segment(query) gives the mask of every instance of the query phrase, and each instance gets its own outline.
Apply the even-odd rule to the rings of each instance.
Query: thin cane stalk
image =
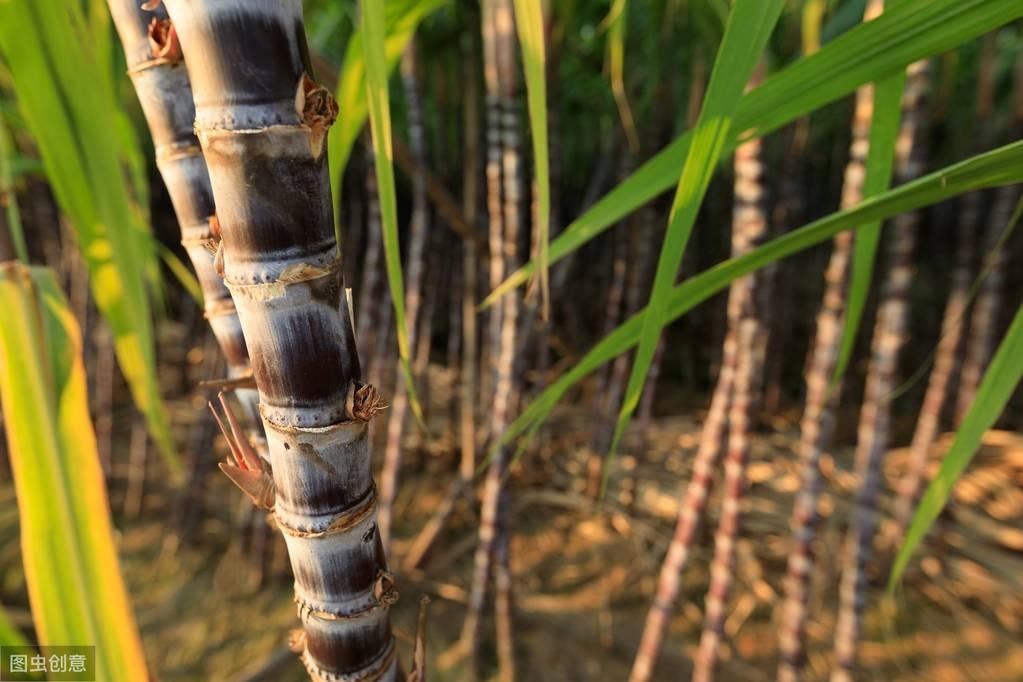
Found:
[[[406,319],[409,346],[412,353],[416,352],[419,327],[418,319],[423,296],[424,257],[429,234],[428,213],[425,178],[419,172],[412,175],[412,211],[409,227],[409,239],[406,288]],[[402,441],[408,414],[409,398],[406,383],[398,376],[391,405],[381,482],[379,524],[382,541],[386,552],[391,536],[393,502],[397,491]],[[425,141],[421,99],[416,71],[415,40],[406,49],[402,58],[401,73],[406,99],[409,133],[409,148],[414,159],[421,165],[425,159]],[[430,318],[424,316],[424,324]]]
[[[203,295],[204,311],[228,365],[230,377],[240,377],[250,374],[247,349],[233,300],[218,271],[214,260],[214,247],[219,238],[214,202],[207,167],[193,129],[195,114],[191,87],[175,29],[162,5],[149,12],[136,0],[108,0],[110,11],[124,50],[129,73],[143,110],[156,151],[156,163],[167,188],[181,231],[181,241],[194,267]],[[235,392],[243,404],[249,421],[258,422],[255,390],[241,389]]]
[[[919,211],[900,215],[894,222],[889,249],[889,267],[881,295],[874,332],[863,406],[861,410],[855,461],[857,481],[853,516],[847,538],[840,589],[840,601],[835,643],[836,664],[831,676],[832,682],[852,681],[855,669],[857,644],[862,626],[862,614],[866,598],[866,564],[871,554],[877,517],[876,500],[879,491],[881,462],[889,444],[891,420],[889,397],[896,382],[898,354],[907,333],[909,292],[913,271],[912,258],[920,216]],[[908,68],[903,107],[903,116],[897,148],[896,174],[903,183],[922,176],[926,155],[922,137],[925,127],[924,106],[929,86],[929,71],[927,62],[916,62]]]
[[[825,273],[825,291],[817,317],[816,334],[806,375],[807,396],[800,426],[799,460],[800,483],[790,520],[792,543],[788,556],[779,639],[780,656],[778,678],[781,682],[793,682],[799,679],[805,662],[805,628],[815,557],[816,530],[819,519],[818,506],[823,484],[820,467],[821,459],[831,448],[836,418],[836,401],[841,392],[840,382],[832,387],[832,377],[838,362],[847,302],[854,234],[844,231],[833,239],[831,256]],[[844,173],[841,201],[841,209],[845,210],[859,204],[863,199],[875,87],[871,83],[857,90],[853,116],[850,155]],[[881,3],[873,2],[863,17],[867,20],[881,11]]]

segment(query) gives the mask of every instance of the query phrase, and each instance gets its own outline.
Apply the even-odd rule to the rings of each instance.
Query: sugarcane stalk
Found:
[[[304,631],[291,642],[313,680],[401,680],[388,613],[397,596],[376,527],[376,499],[366,428],[381,404],[374,387],[364,384],[342,277],[341,256],[335,238],[326,154],[326,131],[337,115],[337,103],[311,77],[300,1],[294,0],[166,0],[188,68],[196,107],[195,127],[208,165],[222,238],[219,249],[224,279],[235,301],[251,360],[272,469],[274,518],[285,537],[295,581],[295,599]]]
[[[846,541],[839,595],[840,600],[835,643],[836,662],[831,676],[832,682],[852,681],[855,669],[857,644],[862,626],[862,614],[866,598],[866,564],[871,554],[877,516],[876,501],[880,485],[881,463],[889,444],[891,423],[890,396],[895,386],[899,351],[907,334],[908,320],[908,299],[913,271],[912,257],[920,216],[920,212],[911,212],[894,219],[888,256],[889,267],[882,290],[872,342],[871,355],[859,425],[855,462],[857,481],[853,514]],[[922,175],[927,154],[923,138],[925,123],[923,110],[928,90],[929,71],[927,62],[921,61],[908,66],[903,105],[903,115],[896,152],[896,178],[904,183]]]
[[[757,350],[762,347],[763,323],[767,293],[763,285],[767,273],[747,277],[737,285],[744,289],[735,329],[737,358],[728,418],[728,434],[720,518],[714,540],[714,553],[710,569],[710,581],[705,602],[705,619],[695,663],[693,680],[704,682],[713,679],[725,620],[727,602],[735,569],[735,548],[739,534],[742,501],[746,486],[746,466],[749,458],[752,405],[759,395],[763,368],[763,356]],[[735,200],[733,230],[737,243],[735,251],[746,253],[760,245],[768,235],[761,139],[755,139],[740,146],[735,152]],[[748,87],[754,87],[762,78],[762,67],[758,67]]]
[[[378,338],[387,334],[379,319],[379,312],[388,307],[379,298],[382,279],[382,238],[381,215],[376,176],[372,151],[367,149],[366,158],[365,180],[367,203],[366,236],[366,247],[364,252],[359,295],[357,302],[357,345],[366,351],[369,361],[365,363],[364,371],[369,372],[379,371],[372,365],[376,355],[374,351],[378,344]]]
[[[698,448],[693,461],[693,471],[678,510],[674,532],[661,568],[654,598],[647,615],[641,639],[629,678],[630,682],[645,682],[651,678],[680,587],[681,573],[688,561],[709,498],[723,443],[734,408],[743,354],[753,349],[743,341],[745,322],[752,308],[753,281],[748,277],[736,281],[730,286],[726,314],[728,319],[718,379],[702,429]],[[742,145],[736,152],[736,203],[732,239],[732,257],[740,256],[755,246],[756,229],[763,229],[765,223],[761,214],[759,224],[749,220],[757,215],[748,213],[756,203],[762,201],[762,186],[759,181],[760,170],[750,165],[751,160],[758,166],[759,140]],[[755,170],[756,178],[746,175]]]
[[[482,5],[482,26],[487,113],[487,155],[486,166],[490,247],[490,268],[491,284],[496,287],[501,281],[510,264],[514,266],[521,221],[521,180],[519,176],[518,113],[515,108],[515,41],[512,9],[510,0],[486,0]],[[480,525],[467,613],[463,626],[461,641],[474,670],[478,662],[481,619],[494,556],[500,534],[510,532],[508,524],[501,519],[501,499],[508,454],[507,448],[499,448],[488,469],[483,490]],[[518,307],[518,295],[506,296],[498,312],[492,312],[490,322],[490,348],[493,355],[493,398],[490,415],[490,434],[493,441],[500,437],[506,427],[514,401],[515,385],[513,374]],[[511,662],[502,657],[501,667],[504,671]],[[499,627],[510,629],[510,622]]]
[[[816,537],[823,480],[820,468],[822,457],[831,449],[836,419],[836,401],[841,392],[841,384],[831,385],[839,354],[847,303],[854,234],[844,231],[833,239],[832,250],[825,273],[825,289],[816,322],[816,333],[805,375],[807,393],[800,425],[799,459],[800,483],[789,524],[792,532],[792,543],[788,555],[779,637],[779,682],[793,682],[800,679],[805,662],[805,626],[814,566]],[[852,125],[852,139],[842,187],[841,208],[845,210],[859,204],[863,199],[870,131],[873,113],[874,86],[869,84],[857,90]],[[864,14],[865,22],[882,13],[884,3],[872,0]]]
[[[162,5],[147,11],[138,0],[107,0],[124,51],[129,74],[143,110],[156,151],[156,163],[167,188],[181,231],[181,242],[193,265],[203,294],[205,314],[228,364],[230,377],[244,377],[250,372],[246,345],[231,294],[216,269],[214,248],[219,239],[214,199],[205,162],[193,128],[195,112],[189,75],[184,64],[176,30]],[[255,391],[243,389],[236,393],[252,423],[258,422]]]
[[[415,353],[419,334],[419,314],[423,296],[424,257],[429,234],[428,212],[425,181],[421,174],[412,174],[412,211],[409,226],[409,239],[405,298],[407,331],[409,347]],[[406,382],[401,379],[399,366],[389,418],[384,463],[381,475],[380,504],[378,520],[382,543],[387,551],[391,536],[393,502],[397,491],[402,445],[409,407],[409,399]],[[423,164],[425,157],[425,142],[421,100],[416,70],[415,40],[409,43],[402,57],[401,74],[406,100],[409,134],[409,147],[413,158]]]
[[[890,535],[894,542],[901,537],[919,497],[930,451],[941,426],[941,419],[958,360],[958,354],[961,347],[972,276],[975,238],[973,230],[961,223],[956,246],[956,261],[951,277],[949,296],[943,313],[939,343],[911,442],[906,472],[899,483],[894,512],[894,523]]]
[[[1000,283],[999,253],[989,265],[992,270],[985,279],[977,296],[967,328],[965,352],[958,379],[957,396],[954,406],[955,424],[960,423],[972,401],[991,350],[993,332],[990,328],[995,314],[993,309],[997,307]],[[981,40],[980,61],[977,76],[977,97],[974,122],[977,132],[974,147],[979,150],[987,149],[992,138],[990,122],[994,105],[994,83],[997,52],[996,33],[989,33]],[[979,191],[964,196],[960,228],[960,233],[982,231],[981,225],[987,193]],[[1015,205],[1003,209],[996,198],[982,244],[980,254],[989,253]],[[1012,192],[1003,189],[998,195],[1003,203]],[[1001,212],[1001,224],[995,225],[993,221],[998,218]]]

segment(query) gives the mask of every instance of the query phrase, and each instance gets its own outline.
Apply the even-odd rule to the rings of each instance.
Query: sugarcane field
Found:
[[[203,682],[711,682],[1023,682],[1023,77],[1023,1],[998,0],[0,0],[0,681]]]

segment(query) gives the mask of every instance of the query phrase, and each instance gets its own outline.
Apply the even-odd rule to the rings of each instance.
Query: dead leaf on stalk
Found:
[[[171,63],[179,63],[182,59],[182,52],[175,28],[170,19],[153,18],[148,27],[147,34],[153,58],[166,60]],[[153,3],[153,8],[160,3]]]

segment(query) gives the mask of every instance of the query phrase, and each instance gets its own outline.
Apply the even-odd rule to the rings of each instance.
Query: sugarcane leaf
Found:
[[[661,251],[633,365],[613,436],[609,456],[613,458],[618,443],[639,401],[665,320],[669,298],[690,235],[706,190],[731,132],[731,126],[737,105],[785,4],[785,0],[737,0],[731,11],[692,138],[692,143],[678,183]],[[610,468],[605,466],[605,483]]]
[[[620,120],[631,151],[636,154],[639,149],[639,139],[625,84],[625,43],[628,0],[613,0],[609,13],[603,22],[607,29],[606,66]]]
[[[390,108],[388,86],[388,72],[385,45],[385,24],[383,4],[369,0],[362,0],[360,22],[366,69],[366,99],[368,106],[375,161],[375,171],[378,187],[387,276],[393,306],[402,374],[408,389],[409,404],[418,423],[425,428],[425,421],[415,388],[410,364],[411,352],[405,309],[404,288],[397,219],[397,207],[394,175]]]
[[[940,53],[1023,16],[1023,4],[1012,0],[903,0],[877,18],[843,33],[815,54],[802,58],[766,79],[764,83],[743,97],[735,113],[732,138],[722,153],[727,154],[740,142],[751,137],[762,136],[822,106],[850,93],[863,84],[887,77],[915,61]],[[553,265],[616,223],[623,217],[676,183],[689,150],[693,132],[686,132],[648,161],[567,227],[550,245],[549,262]],[[482,306],[487,307],[504,294],[526,282],[536,267],[532,260],[512,274],[485,299]]]
[[[543,16],[540,0],[514,0],[515,22],[519,39],[527,89],[527,100],[530,123],[537,196],[537,209],[535,218],[537,222],[536,243],[537,274],[536,281],[539,287],[543,317],[547,319],[549,306],[548,262],[550,210],[550,189],[548,143],[546,65]]]
[[[726,260],[672,288],[664,321],[669,324],[726,287],[733,281],[779,260],[826,241],[844,230],[855,230],[873,221],[886,219],[904,212],[932,205],[972,190],[1023,182],[1023,142],[1017,142],[965,160],[875,196],[850,209],[829,215],[775,239],[739,257]],[[571,368],[555,380],[521,412],[489,454],[523,434],[533,434],[564,395],[588,374],[638,344],[647,310],[644,309],[619,326],[602,340]]]
[[[203,306],[204,300],[201,287],[198,280],[189,267],[185,265],[175,253],[163,244],[158,244],[158,249],[160,257],[166,266],[200,308]]]
[[[138,631],[118,564],[105,484],[88,410],[85,372],[82,362],[80,333],[52,271],[11,262],[0,267],[0,396],[19,511],[22,557],[36,631],[40,644],[95,644],[98,679],[132,681],[148,679]]]
[[[906,81],[905,70],[879,81],[874,85],[872,117],[863,188],[864,199],[882,192],[890,186],[896,145],[900,129],[902,96]],[[844,374],[851,356],[870,287],[881,230],[881,221],[875,221],[858,229],[856,234],[844,325],[838,360],[831,380],[834,385]]]
[[[13,244],[16,257],[25,263],[29,261],[28,251],[16,195],[14,167],[15,147],[6,127],[5,116],[0,115],[0,195],[3,199],[4,209],[8,228]]]
[[[0,1],[0,49],[10,70],[21,111],[38,148],[46,173],[62,211],[68,216],[88,268],[95,301],[113,331],[116,355],[137,406],[145,415],[150,433],[173,473],[181,471],[157,383],[153,327],[146,275],[156,251],[143,245],[151,238],[141,221],[123,174],[124,147],[110,122],[117,122],[119,104],[91,84],[103,82],[98,63],[83,34],[84,21],[78,3],[39,3],[28,0]]]
[[[5,609],[0,605],[0,646],[24,646],[29,643],[11,621]]]
[[[977,393],[955,435],[951,446],[942,459],[941,467],[921,499],[896,558],[888,583],[889,593],[899,583],[909,560],[946,504],[954,486],[974,456],[986,431],[991,428],[1002,413],[1006,404],[1023,376],[1023,306],[1020,305],[1006,334],[995,353],[984,375]]]
[[[812,55],[821,49],[821,28],[824,14],[827,8],[827,0],[805,0],[801,17],[801,29],[802,51],[804,55]]]
[[[336,96],[341,114],[328,133],[328,154],[330,170],[330,182],[336,207],[340,205],[342,175],[350,157],[353,146],[367,119],[368,109],[366,94],[366,64],[363,44],[364,32],[359,24],[347,45],[336,90]],[[384,44],[387,72],[393,71],[420,22],[435,11],[448,4],[451,0],[393,0],[384,4],[385,35]],[[335,229],[338,231],[339,211],[335,210]]]

